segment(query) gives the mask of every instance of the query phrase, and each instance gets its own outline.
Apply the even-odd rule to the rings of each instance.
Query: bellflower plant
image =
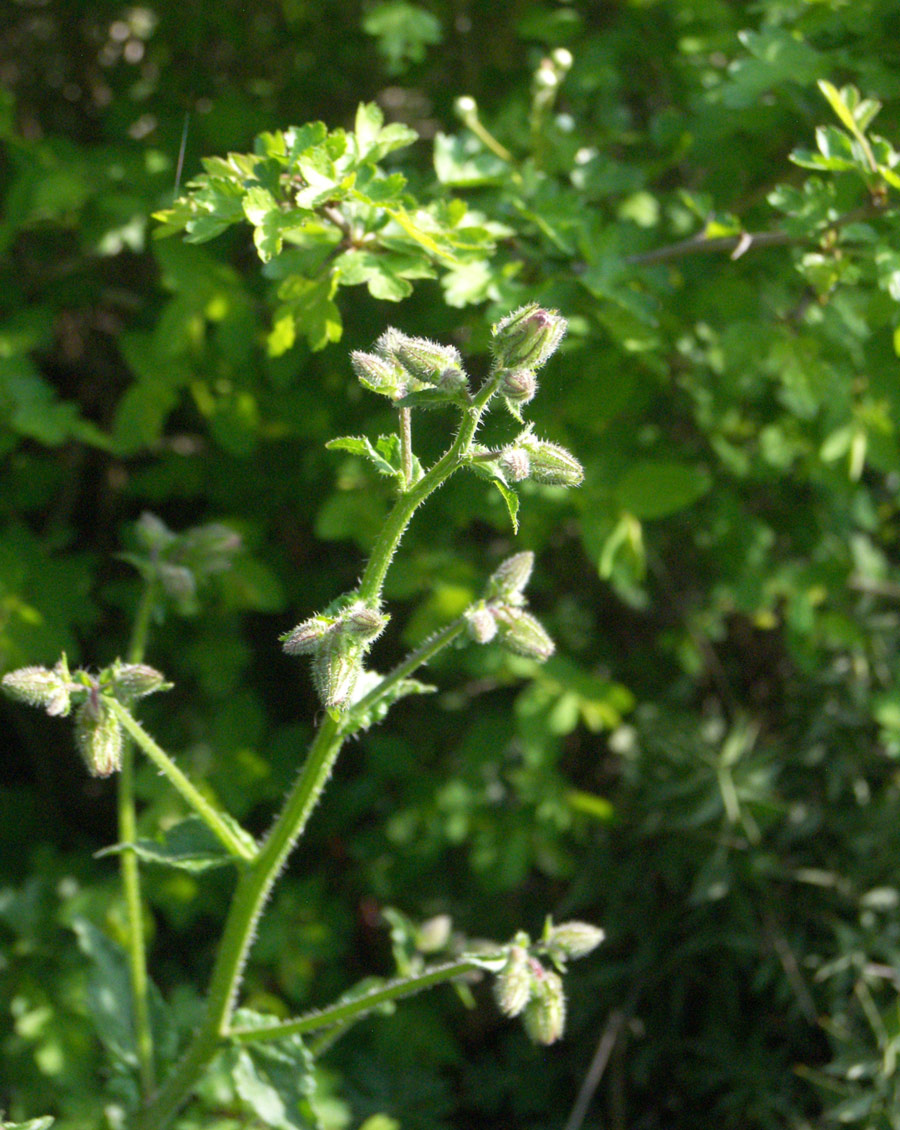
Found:
[[[509,943],[474,947],[438,964],[403,963],[399,978],[315,1012],[285,1020],[238,1008],[244,967],[272,888],[304,830],[346,741],[381,720],[398,699],[434,689],[415,678],[419,670],[449,645],[497,646],[540,662],[554,653],[554,641],[527,606],[526,590],[534,562],[531,552],[514,553],[490,574],[480,598],[387,673],[370,665],[370,653],[391,620],[382,603],[386,575],[414,513],[453,475],[466,469],[497,484],[515,527],[518,502],[513,486],[525,480],[576,487],[584,475],[578,461],[562,447],[537,437],[531,424],[506,444],[492,449],[475,442],[486,412],[503,404],[517,420],[538,389],[538,373],[562,341],[567,323],[558,313],[530,303],[493,326],[491,370],[476,388],[457,349],[388,329],[369,352],[353,352],[350,363],[362,386],[395,404],[398,432],[376,439],[345,435],[327,445],[363,456],[394,483],[396,496],[357,586],[281,635],[284,652],[305,659],[324,711],[305,760],[270,830],[259,842],[207,799],[136,719],[136,706],[144,696],[171,688],[162,674],[143,662],[153,603],[162,596],[182,605],[193,601],[203,579],[227,566],[239,543],[224,527],[207,525],[178,536],[149,514],[138,523],[139,552],[126,558],[140,570],[145,586],[128,657],[97,672],[70,670],[64,655],[52,669],[28,667],[6,674],[1,683],[10,696],[59,718],[74,713],[75,741],[90,774],[120,774],[119,853],[129,918],[128,956],[134,1038],[133,1109],[122,1115],[136,1130],[162,1130],[180,1112],[214,1058],[224,1054],[238,1095],[265,1126],[317,1126],[312,1098],[314,1058],[347,1026],[381,1006],[431,986],[486,973],[494,977],[495,997],[504,1015],[520,1018],[533,1041],[548,1045],[562,1036],[565,1019],[564,974],[567,962],[591,952],[604,937],[600,928],[581,922],[549,923],[537,941],[520,931]],[[158,1080],[156,1001],[147,976],[138,865],[147,852],[136,840],[132,751],[145,753],[194,812],[178,833],[181,842],[202,834],[207,850],[233,865],[237,878],[207,989],[202,1019],[179,1061]],[[412,416],[417,408],[441,408],[459,416],[453,440],[432,466],[423,467],[412,448]]]

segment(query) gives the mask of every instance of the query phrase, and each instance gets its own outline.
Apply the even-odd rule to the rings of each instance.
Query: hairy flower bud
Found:
[[[522,448],[511,445],[499,451],[497,462],[507,480],[513,483],[523,481],[529,477],[531,470],[531,462],[528,453]]]
[[[343,611],[340,618],[340,625],[341,629],[362,643],[369,644],[379,637],[384,630],[390,618],[389,616],[360,602],[356,602]]]
[[[554,642],[540,623],[535,617],[523,609],[509,604],[492,605],[492,612],[497,624],[500,641],[503,647],[512,653],[543,662],[555,652]]]
[[[485,595],[488,600],[498,600],[511,604],[520,605],[523,600],[523,593],[530,579],[534,563],[534,554],[528,550],[513,555],[502,562],[489,579]]]
[[[523,1013],[523,1023],[526,1031],[532,1040],[543,1045],[548,1045],[560,1038],[563,1033],[565,1022],[566,1005],[562,981],[558,974],[551,970],[546,969],[534,962],[532,966],[534,973],[531,986],[531,997]]]
[[[70,710],[70,676],[64,655],[52,670],[38,666],[31,666],[15,670],[6,674],[0,683],[5,691],[13,698],[32,706],[43,707],[50,716],[66,716]]]
[[[538,384],[535,373],[532,369],[524,368],[512,368],[503,370],[497,390],[513,405],[517,406],[529,403],[536,395]]]
[[[334,628],[334,622],[321,616],[314,616],[297,625],[290,631],[279,637],[285,652],[291,655],[303,655],[315,652],[320,642],[326,634]]]
[[[471,639],[478,644],[485,644],[491,641],[497,634],[497,623],[489,609],[482,605],[471,608],[465,612],[467,631]]]
[[[497,365],[511,369],[539,369],[556,350],[566,331],[567,321],[555,310],[546,310],[532,302],[509,314],[492,327],[493,342],[492,349]]]
[[[324,637],[317,648],[313,660],[313,679],[321,701],[327,710],[342,710],[348,706],[362,668],[362,646],[338,630]]]
[[[78,748],[90,774],[96,777],[107,777],[121,768],[122,745],[123,740],[121,728],[109,704],[94,686],[88,697],[78,709],[75,718],[75,735]]]
[[[530,960],[526,950],[522,946],[514,945],[510,947],[506,963],[497,975],[494,984],[494,994],[501,1011],[510,1018],[517,1016],[525,1009],[532,995],[532,974]]]
[[[576,486],[584,480],[584,471],[578,460],[564,448],[548,441],[541,440],[534,436],[529,428],[518,437],[514,444],[527,452],[531,462],[531,471],[530,476],[534,481],[551,485]]]
[[[400,363],[409,374],[421,382],[450,391],[455,391],[467,385],[467,379],[462,367],[461,355],[455,347],[441,345],[425,338],[409,336],[390,328],[376,343],[376,348]]]
[[[117,695],[132,699],[141,698],[158,691],[171,689],[173,684],[166,682],[165,678],[159,671],[145,664],[123,664],[117,660],[112,669],[112,681]]]
[[[407,376],[397,362],[383,355],[354,350],[350,355],[351,363],[355,374],[362,385],[371,391],[397,400],[407,393]]]
[[[549,927],[543,940],[553,955],[554,951],[562,959],[577,959],[590,953],[605,939],[605,933],[602,929],[591,924],[579,921],[572,921]]]

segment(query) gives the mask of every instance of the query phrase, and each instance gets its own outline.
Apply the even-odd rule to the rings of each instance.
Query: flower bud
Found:
[[[423,922],[419,925],[416,936],[416,947],[420,953],[436,953],[445,947],[450,940],[452,929],[452,918],[446,914],[438,914]]]
[[[340,618],[340,625],[341,629],[362,643],[369,644],[379,637],[386,627],[390,617],[360,602],[356,602],[343,611]]]
[[[512,653],[543,662],[555,652],[554,642],[537,619],[522,608],[508,604],[492,605],[492,612],[496,622],[501,643],[503,647]]]
[[[145,664],[122,664],[117,661],[112,667],[112,681],[117,697],[128,699],[141,698],[158,691],[171,689],[172,684],[167,682],[160,672]]]
[[[503,370],[497,390],[505,397],[508,402],[517,406],[529,403],[536,394],[538,386],[536,375],[532,369],[524,368],[516,368]]]
[[[354,350],[350,355],[351,363],[355,374],[362,385],[371,391],[397,400],[407,393],[407,378],[401,367],[393,360],[381,355]]]
[[[537,969],[531,983],[531,997],[524,1011],[523,1018],[524,1027],[532,1040],[543,1045],[548,1045],[560,1038],[564,1030],[566,1005],[562,981],[558,974],[551,970],[547,970],[535,962]]]
[[[135,531],[139,540],[144,548],[156,554],[161,553],[177,540],[177,535],[172,532],[161,519],[149,511],[144,511],[135,525]]]
[[[590,953],[604,940],[605,932],[600,928],[588,923],[577,921],[572,921],[549,927],[543,940],[551,951],[556,951],[562,959],[577,959]]]
[[[314,616],[299,624],[290,631],[279,637],[285,652],[291,655],[303,655],[315,652],[320,642],[326,634],[334,628],[333,621],[320,616]]]
[[[499,452],[497,463],[508,481],[515,483],[527,479],[531,471],[531,464],[529,455],[524,449],[510,445]]]
[[[107,777],[121,768],[122,743],[123,741],[121,728],[107,701],[100,695],[97,688],[93,687],[87,699],[77,710],[75,720],[75,735],[78,748],[90,774],[96,777]]]
[[[454,392],[467,384],[460,353],[455,347],[441,345],[425,338],[409,336],[390,328],[378,340],[375,346],[389,357],[396,359],[411,376],[424,383]]]
[[[522,946],[512,945],[506,963],[496,977],[494,984],[494,994],[501,1011],[508,1017],[518,1016],[527,1006],[532,994],[532,978],[531,963],[526,950]]]
[[[479,644],[485,644],[491,641],[497,634],[497,623],[489,609],[481,605],[467,610],[465,614],[468,634],[473,641]]]
[[[0,683],[5,691],[14,699],[36,707],[43,707],[50,716],[64,716],[68,714],[71,706],[69,695],[70,689],[70,678],[64,655],[52,670],[38,666],[31,666],[15,670],[6,674]]]
[[[324,637],[316,650],[313,662],[313,679],[321,701],[327,710],[342,710],[348,706],[362,668],[362,647],[338,630]]]
[[[185,566],[172,564],[168,562],[161,562],[158,567],[158,576],[164,590],[167,595],[178,601],[190,601],[196,594],[196,582],[193,572]]]
[[[584,471],[578,460],[563,447],[534,437],[529,428],[516,439],[516,445],[522,448],[528,453],[531,463],[531,477],[534,481],[551,485],[576,486],[584,480]]]
[[[512,604],[520,604],[523,598],[522,594],[530,579],[534,563],[534,554],[528,550],[513,555],[502,562],[489,579],[486,591],[486,599],[503,601]]]
[[[535,370],[542,366],[556,350],[566,331],[567,323],[556,310],[545,310],[533,302],[509,314],[492,327],[494,342],[492,348],[498,366],[513,369]]]

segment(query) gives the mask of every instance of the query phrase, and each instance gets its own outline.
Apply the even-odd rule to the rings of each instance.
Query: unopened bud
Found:
[[[523,609],[509,604],[493,605],[492,609],[502,646],[512,653],[543,662],[555,652],[554,642],[540,623],[535,617]]]
[[[44,708],[50,716],[66,716],[70,709],[70,676],[63,657],[52,670],[38,666],[25,667],[7,673],[0,684],[11,697],[32,706]]]
[[[138,520],[135,527],[135,531],[144,548],[159,554],[177,540],[177,535],[167,528],[164,522],[151,512],[145,511]]]
[[[416,948],[422,953],[434,953],[444,948],[450,940],[452,929],[452,918],[446,914],[438,914],[420,924],[416,936]]]
[[[361,603],[357,602],[348,608],[341,614],[340,623],[340,628],[361,642],[368,644],[378,638],[384,630],[391,617]]]
[[[390,328],[376,343],[376,347],[385,354],[397,360],[409,374],[421,382],[453,392],[467,384],[459,351],[455,347],[442,345],[421,337],[412,337]]]
[[[523,481],[529,477],[531,469],[530,455],[522,448],[516,447],[511,445],[501,450],[498,456],[497,461],[507,480],[513,483]]]
[[[287,654],[294,655],[312,654],[317,648],[324,636],[334,628],[334,621],[318,616],[313,616],[299,624],[290,631],[279,637],[283,649]]]
[[[562,1036],[565,1024],[566,1002],[561,978],[554,971],[545,969],[536,962],[537,968],[531,984],[531,997],[524,1011],[523,1022],[526,1031],[532,1040],[543,1045],[550,1045]]]
[[[562,958],[577,959],[590,953],[604,940],[605,932],[600,928],[588,923],[577,921],[572,921],[550,927],[543,940],[550,949],[557,951]]]
[[[551,485],[576,486],[584,480],[584,470],[578,460],[566,449],[556,444],[538,439],[528,430],[518,437],[516,444],[526,450],[531,460],[531,477],[534,481]]]
[[[531,302],[508,315],[493,326],[492,333],[494,341],[492,348],[497,365],[511,369],[539,369],[557,349],[566,331],[567,321],[555,310],[546,310]]]
[[[371,391],[397,400],[407,393],[406,375],[396,362],[382,355],[357,351],[350,353],[351,363],[355,374],[362,385]]]
[[[520,946],[515,945],[510,947],[509,954],[506,963],[496,977],[494,984],[494,994],[501,1011],[508,1017],[518,1016],[527,1006],[532,994],[532,976],[531,963],[526,950]]]
[[[467,629],[469,635],[473,641],[479,644],[485,644],[491,641],[497,634],[497,624],[490,610],[482,605],[468,610],[465,614]]]
[[[176,600],[190,600],[196,593],[196,582],[193,572],[187,567],[166,562],[161,562],[158,567],[158,577],[166,594]]]
[[[123,696],[127,699],[134,699],[141,698],[158,691],[171,689],[172,684],[167,683],[163,675],[155,669],[145,664],[122,664],[117,662],[112,668],[112,680],[117,696]]]
[[[109,704],[94,686],[89,696],[76,712],[75,723],[75,735],[78,748],[90,774],[97,777],[107,777],[121,768],[122,743],[122,730]]]
[[[362,668],[362,649],[360,645],[349,639],[341,632],[334,632],[322,639],[315,653],[313,664],[313,679],[321,701],[327,710],[341,710],[348,706]]]
[[[513,555],[502,562],[489,579],[486,591],[486,599],[496,599],[513,604],[522,602],[522,594],[530,579],[534,563],[534,554],[528,550]]]
[[[538,386],[536,375],[532,369],[524,368],[505,369],[499,382],[498,390],[509,402],[517,406],[529,403],[536,394]]]

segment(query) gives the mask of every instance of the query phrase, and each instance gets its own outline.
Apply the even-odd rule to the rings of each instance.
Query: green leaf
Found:
[[[513,531],[514,534],[518,532],[518,524],[517,517],[519,506],[519,499],[517,493],[499,479],[494,478],[492,482],[501,495],[506,505]]]
[[[364,31],[377,39],[377,50],[385,60],[388,73],[394,75],[402,73],[412,64],[421,62],[425,59],[426,47],[441,42],[441,25],[435,16],[426,9],[402,0],[386,0],[371,8],[364,18],[362,26]]]
[[[398,474],[398,468],[394,466],[375,449],[367,437],[344,436],[330,440],[325,445],[328,450],[343,450],[362,457],[370,461],[381,474],[395,478]]]
[[[126,848],[131,848],[141,861],[195,873],[235,863],[235,857],[228,852],[202,819],[196,816],[190,816],[166,830],[161,840],[140,840],[132,844],[117,844],[104,849],[97,853],[98,857],[119,853]],[[255,841],[238,823],[225,813],[219,813],[222,818],[249,849],[255,851]]]
[[[87,986],[87,1003],[98,1035],[115,1062],[135,1068],[138,1063],[135,1044],[130,977],[125,952],[84,917],[76,916],[71,923],[82,951],[93,963]]]
[[[273,327],[268,340],[268,351],[270,356],[279,356],[293,345],[295,334],[304,334],[312,351],[319,351],[331,342],[339,341],[343,332],[340,312],[333,299],[338,283],[338,275],[329,273],[317,279],[309,279],[297,276],[290,277],[283,282],[278,291],[282,304],[277,308],[273,321]]]
[[[0,1120],[0,1130],[48,1130],[55,1122],[55,1118],[47,1116],[30,1120],[22,1123],[14,1123]]]
[[[642,520],[660,518],[688,507],[705,494],[711,488],[711,478],[706,470],[698,466],[670,461],[648,461],[633,464],[620,478],[615,489],[615,497],[623,509]]]
[[[248,1044],[232,1049],[229,1055],[231,1063],[231,1076],[238,1094],[265,1126],[277,1130],[321,1130],[321,1123],[310,1100],[315,1092],[314,1060],[298,1035],[280,1039]],[[278,1022],[276,1018],[241,1009],[235,1012],[233,1021],[234,1027],[264,1029]]]

